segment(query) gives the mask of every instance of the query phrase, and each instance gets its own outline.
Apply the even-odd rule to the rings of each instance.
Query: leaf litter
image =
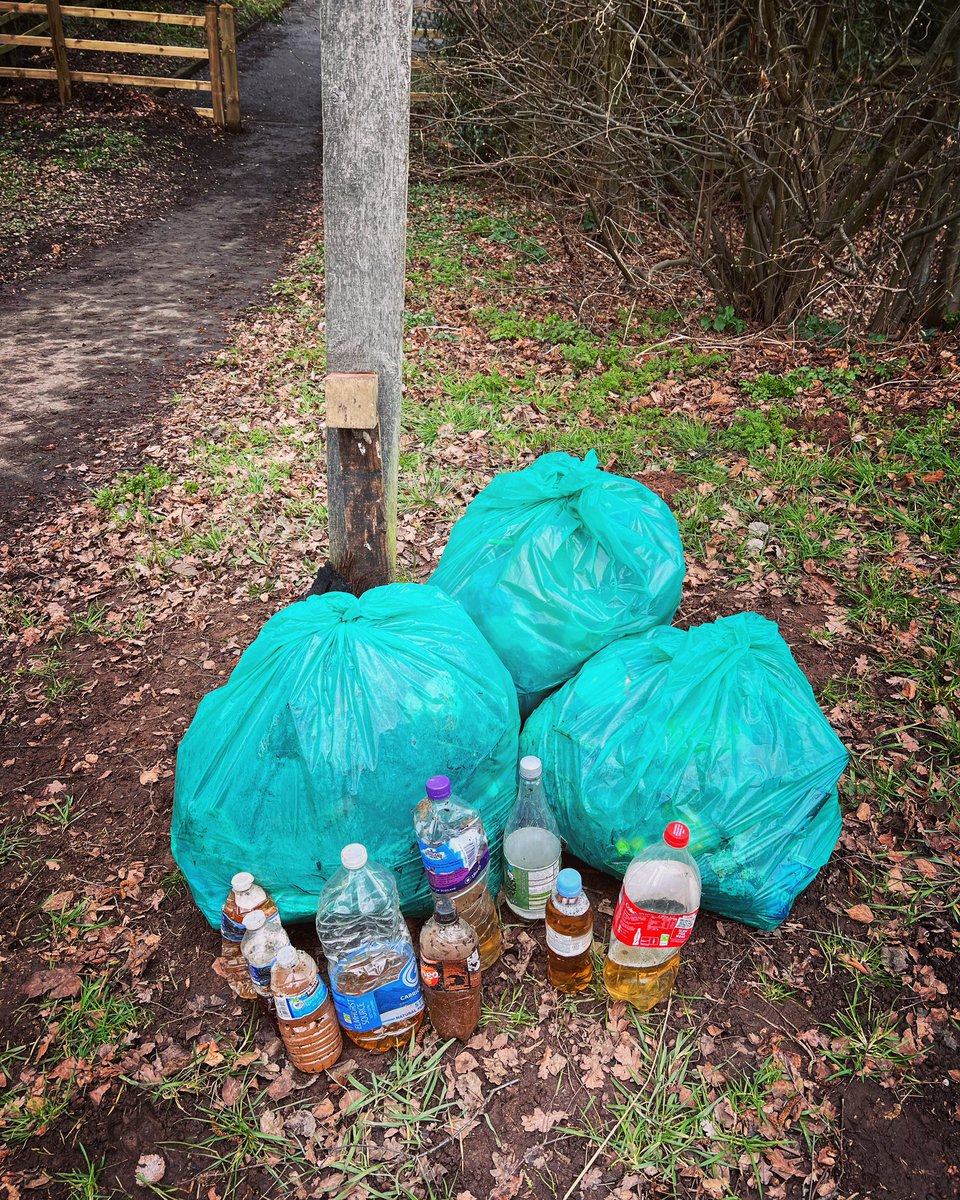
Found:
[[[55,1173],[79,1164],[78,1145],[103,1156],[106,1184],[131,1189],[139,1163],[160,1158],[170,1195],[313,1196],[535,1195],[845,1197],[891,1187],[901,1197],[952,1195],[957,1148],[956,1009],[956,653],[957,575],[949,531],[956,528],[955,344],[944,338],[896,347],[903,377],[878,388],[871,363],[895,354],[786,339],[702,337],[695,317],[711,300],[679,279],[667,294],[628,295],[586,239],[563,218],[495,194],[429,185],[413,189],[398,543],[401,576],[423,580],[437,561],[452,522],[496,471],[520,467],[543,448],[598,449],[606,466],[639,477],[673,503],[690,553],[682,621],[699,621],[751,607],[778,620],[855,760],[843,784],[844,830],[838,852],[780,930],[768,935],[702,915],[668,1011],[639,1019],[594,991],[568,999],[547,988],[542,930],[507,925],[505,956],[484,983],[484,1023],[467,1046],[442,1047],[432,1032],[395,1061],[355,1051],[319,1081],[292,1071],[270,1026],[237,1002],[213,967],[217,949],[167,851],[175,748],[202,694],[221,683],[270,613],[303,595],[326,551],[322,403],[322,231],[318,214],[269,305],[238,324],[227,348],[183,379],[135,470],[118,443],[89,473],[91,486],[2,543],[3,711],[12,828],[28,830],[2,861],[17,964],[0,987],[8,1046],[2,1066],[11,1084],[0,1106],[3,1186],[56,1196]],[[764,398],[762,379],[802,369],[810,382],[787,403]],[[615,881],[584,872],[603,937],[616,895]]]

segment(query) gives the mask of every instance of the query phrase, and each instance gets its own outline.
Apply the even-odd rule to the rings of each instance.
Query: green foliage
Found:
[[[747,322],[736,315],[735,308],[731,305],[726,305],[717,308],[713,317],[705,316],[700,318],[700,325],[705,330],[719,333],[723,333],[731,331],[737,335],[743,335],[747,329]]]
[[[763,402],[775,399],[787,399],[795,397],[799,391],[808,389],[816,382],[822,382],[827,390],[837,397],[845,397],[850,394],[859,374],[859,370],[855,368],[824,368],[798,367],[781,376],[765,372],[750,380],[742,380],[739,385],[752,399]]]
[[[796,435],[796,430],[785,423],[792,415],[789,410],[779,405],[775,405],[765,412],[752,409],[738,409],[727,429],[723,430],[719,436],[720,443],[727,448],[748,453],[755,453],[782,442],[788,441]]]
[[[155,494],[170,484],[172,480],[170,473],[154,464],[147,464],[141,472],[121,474],[115,485],[102,487],[94,495],[94,506],[106,513],[118,524],[131,520],[137,513],[150,516],[150,503]]]

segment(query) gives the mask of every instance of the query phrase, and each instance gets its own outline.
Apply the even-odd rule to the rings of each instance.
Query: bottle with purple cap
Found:
[[[414,809],[413,818],[421,857],[434,896],[446,896],[453,900],[457,914],[473,928],[478,938],[481,970],[485,970],[499,959],[502,949],[502,937],[497,910],[489,888],[490,856],[489,843],[480,814],[453,794],[449,778],[438,774],[427,781],[427,795]]]

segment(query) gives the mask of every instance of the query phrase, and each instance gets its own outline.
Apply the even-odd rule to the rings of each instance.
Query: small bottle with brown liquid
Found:
[[[319,1073],[339,1060],[342,1050],[342,1038],[332,999],[312,957],[289,944],[280,949],[271,970],[271,988],[275,1001],[280,1032],[291,1063],[304,1073]]]
[[[489,888],[490,858],[489,842],[480,813],[452,794],[450,778],[440,775],[426,780],[426,797],[414,808],[413,819],[422,861],[434,896],[448,896],[453,900],[456,911],[475,931],[478,939],[481,969],[485,971],[499,959],[502,951],[502,933],[495,903]]]
[[[254,876],[248,872],[239,872],[231,879],[231,889],[223,904],[221,922],[221,960],[223,968],[223,976],[235,994],[245,999],[254,999],[257,995],[250,977],[247,963],[241,951],[241,944],[245,931],[243,919],[246,914],[257,909],[262,909],[267,920],[279,923],[280,919],[276,904],[265,890],[254,882]]]
[[[452,898],[441,896],[436,898],[434,915],[423,926],[420,936],[420,966],[428,1014],[435,1029],[442,1038],[454,1038],[464,1042],[471,1037],[478,1025],[481,1005],[481,969],[477,935],[473,928],[458,914]]]
[[[560,992],[579,992],[588,987],[593,979],[593,913],[588,899],[583,889],[580,873],[570,867],[559,871],[555,888],[546,906],[547,973],[550,984]]]

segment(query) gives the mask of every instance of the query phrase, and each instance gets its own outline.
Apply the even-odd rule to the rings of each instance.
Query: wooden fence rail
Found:
[[[39,3],[22,0],[0,0],[0,14],[44,15],[47,20],[22,34],[0,34],[0,53],[8,52],[3,48],[20,46],[52,51],[54,67],[0,67],[0,78],[56,80],[61,104],[70,102],[72,82],[96,83],[146,88],[186,90],[211,93],[211,107],[194,110],[213,119],[219,126],[234,130],[241,128],[237,66],[235,14],[232,5],[207,3],[205,16],[67,5],[51,0]],[[206,45],[201,47],[149,44],[64,36],[63,21],[65,17],[185,26],[204,31]],[[211,80],[80,70],[69,66],[67,50],[131,54],[209,61]],[[47,27],[50,33],[40,34]]]

